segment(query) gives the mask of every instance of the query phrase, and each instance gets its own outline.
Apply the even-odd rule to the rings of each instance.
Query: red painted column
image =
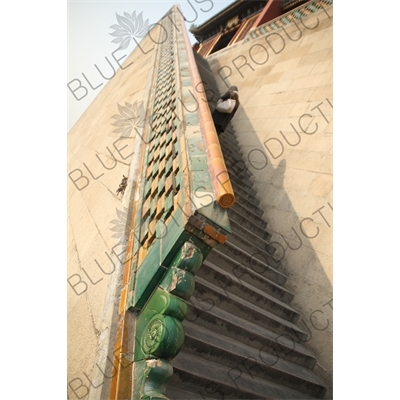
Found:
[[[281,8],[282,10],[283,1],[281,0],[272,0],[267,3],[267,4],[262,11],[259,16],[250,30],[262,25],[271,20],[276,18],[282,14]]]

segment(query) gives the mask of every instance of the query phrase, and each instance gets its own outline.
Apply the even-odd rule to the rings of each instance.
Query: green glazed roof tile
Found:
[[[197,105],[191,93],[195,92],[190,70],[194,66],[190,64],[184,37],[173,29],[172,23],[165,19],[163,23],[169,33],[165,41],[159,45],[156,55],[155,76],[156,87],[151,94],[148,112],[151,120],[144,136],[146,145],[144,159],[147,164],[142,177],[143,184],[140,193],[143,204],[139,206],[139,215],[144,216],[143,221],[135,221],[135,231],[142,245],[147,251],[140,250],[140,264],[132,263],[132,276],[131,284],[135,294],[130,294],[130,306],[141,309],[151,295],[164,274],[176,251],[189,239],[197,243],[204,254],[208,254],[210,246],[200,239],[206,239],[204,232],[184,229],[188,226],[188,221],[197,208],[202,209],[207,205],[207,210],[203,211],[205,217],[216,220],[227,231],[222,215],[228,214],[217,205],[211,206],[206,202],[215,202],[204,137],[200,130],[200,121],[197,112]],[[137,251],[139,247],[135,241],[133,248]],[[168,226],[162,224],[168,217]],[[193,195],[198,197],[192,202]],[[180,139],[183,134],[185,141]]]

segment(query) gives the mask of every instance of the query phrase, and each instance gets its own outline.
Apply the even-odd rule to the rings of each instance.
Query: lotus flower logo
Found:
[[[144,126],[144,112],[143,101],[139,105],[136,101],[132,104],[125,102],[125,107],[117,102],[119,113],[111,117],[115,120],[110,124],[116,127],[113,132],[116,133],[121,133],[121,136],[126,137],[130,136],[133,127],[137,127],[139,128]]]
[[[117,38],[113,40],[112,39],[112,43],[119,43],[119,50],[125,49],[129,46],[130,41],[133,37],[142,38],[148,33],[149,29],[149,23],[147,18],[146,21],[143,21],[142,12],[136,17],[136,11],[134,11],[131,16],[129,13],[124,12],[124,16],[118,15],[116,12],[116,17],[119,24],[115,24],[109,27],[115,31],[109,34]]]
[[[123,211],[116,209],[117,217],[119,219],[115,219],[111,221],[111,225],[112,223],[114,225],[109,229],[114,232],[116,232],[111,236],[114,238],[118,238],[118,239],[124,235],[126,228],[127,221],[128,215],[128,208],[125,207]]]

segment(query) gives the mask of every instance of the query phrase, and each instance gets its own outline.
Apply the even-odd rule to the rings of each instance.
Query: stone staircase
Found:
[[[204,262],[196,277],[196,289],[188,303],[188,314],[183,324],[186,334],[184,346],[178,356],[171,361],[175,371],[167,386],[167,396],[171,399],[297,399],[323,398],[326,389],[320,379],[311,371],[317,360],[301,343],[306,341],[308,335],[295,325],[300,313],[290,305],[294,295],[284,288],[287,277],[279,271],[280,263],[274,256],[275,249],[269,242],[271,238],[251,179],[252,175],[243,161],[242,154],[233,129],[231,125],[220,137],[221,145],[236,197],[236,203],[228,212],[233,232],[226,243],[213,250]],[[196,54],[196,60],[206,88],[218,93],[217,87],[206,60]],[[213,110],[218,96],[210,101],[210,109]]]

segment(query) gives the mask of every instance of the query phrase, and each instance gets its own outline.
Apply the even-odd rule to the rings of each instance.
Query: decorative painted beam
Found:
[[[283,27],[296,22],[294,21],[302,19],[309,15],[318,11],[332,5],[334,0],[312,0],[306,3],[305,3],[300,6],[289,11],[272,20],[249,31],[243,40],[243,44],[248,41],[268,34]]]

